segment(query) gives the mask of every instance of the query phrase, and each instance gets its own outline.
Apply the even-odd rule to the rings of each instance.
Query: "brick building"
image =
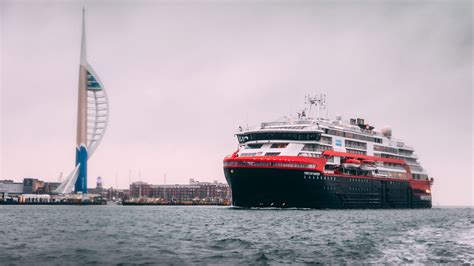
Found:
[[[166,201],[171,202],[202,201],[222,201],[231,199],[231,191],[228,185],[224,183],[220,183],[216,181],[212,182],[200,182],[190,178],[190,183],[186,185],[153,185],[143,182],[135,182],[130,185],[130,198],[160,198]]]

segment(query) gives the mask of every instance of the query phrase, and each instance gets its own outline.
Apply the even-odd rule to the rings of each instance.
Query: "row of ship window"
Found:
[[[289,143],[274,143],[269,147],[272,148],[286,148],[288,144]]]
[[[286,148],[288,144],[289,143],[274,143],[269,147],[272,148]],[[247,144],[247,148],[252,149],[259,149],[264,145],[262,144]]]
[[[327,180],[334,181],[337,179],[334,177],[328,176],[324,176],[304,175],[304,179],[322,180]]]
[[[322,155],[317,153],[304,152],[300,152],[299,154],[298,152],[298,156],[305,157],[311,157],[318,158],[322,157]],[[334,162],[334,157],[329,157],[328,160],[328,162]]]
[[[324,136],[322,139],[320,132],[299,133],[293,132],[258,132],[256,133],[251,133],[239,135],[237,136],[240,143],[244,143],[249,141],[266,140],[295,140],[299,141],[310,140],[320,141],[321,139],[328,144],[332,143],[332,138]],[[349,138],[378,143],[382,143],[382,139],[364,135],[362,135],[330,129],[325,129],[325,133],[329,135],[339,136]],[[366,143],[352,141],[349,145],[355,145],[357,148],[362,147],[360,148],[366,147]]]
[[[364,187],[349,187],[348,190],[351,191],[370,191],[371,189],[372,188]],[[336,190],[336,187],[330,186],[324,186],[323,189],[326,190]]]
[[[423,171],[423,168],[419,166],[411,165],[409,165],[409,166],[411,170],[411,171],[415,171],[419,172]]]
[[[365,151],[355,150],[347,148],[346,147],[346,152],[356,154],[366,155],[366,152]]]
[[[322,180],[336,181],[337,180],[336,177],[328,176],[312,176],[304,175],[304,179]],[[349,178],[349,182],[368,183],[369,181],[369,179],[357,178]]]
[[[398,181],[390,181],[387,183],[396,185],[400,185],[404,184],[404,182]]]
[[[385,175],[389,178],[397,178],[406,179],[407,177],[406,173],[395,172],[391,171],[381,170],[380,169],[378,170],[379,174]]]
[[[367,143],[354,141],[350,140],[345,140],[345,146],[348,147],[360,149],[362,149],[366,150],[367,148]]]
[[[413,151],[403,149],[399,149],[398,152],[400,155],[411,156],[413,153]]]
[[[349,140],[345,140],[346,151],[350,153],[366,155],[368,153],[365,151],[350,149],[353,148],[367,150],[367,144],[365,143]],[[328,145],[314,144],[305,144],[302,151],[312,151],[321,152],[327,150],[333,150],[333,147]],[[402,154],[401,150],[395,148],[376,145],[374,145],[374,151],[382,151],[409,156],[413,155],[411,151],[404,152]],[[377,153],[373,156],[379,156],[385,158],[390,158],[404,160],[408,162],[416,162],[416,159],[412,158],[406,158],[398,156],[386,154]],[[269,148],[286,148],[289,143],[273,143]],[[257,149],[261,148],[264,144],[248,144],[247,147],[251,149]],[[324,139],[327,144],[331,144],[332,142],[331,138],[323,136],[321,139],[322,141],[324,137]]]
[[[305,144],[302,150],[305,151],[321,152],[325,150],[330,150],[334,149],[330,146],[316,144]],[[405,158],[397,156],[385,154],[375,153],[374,156],[378,156],[384,158],[388,158],[404,160],[408,162],[412,162],[416,163],[416,159],[412,158]],[[384,166],[389,168],[396,169],[404,170],[404,167],[398,164],[387,163],[383,163]],[[273,143],[270,148],[283,148],[287,147],[288,143]],[[306,153],[302,152],[298,154],[298,156],[313,157],[320,157],[320,154]],[[258,156],[263,153],[259,152],[257,153],[242,153],[240,157]],[[365,155],[366,152],[358,150],[346,149],[347,152],[355,154],[361,154]],[[250,144],[246,145],[252,149],[260,148],[264,144]],[[278,156],[281,152],[268,152],[263,155],[266,156]],[[419,166],[410,166],[411,171],[421,171],[424,169]]]
[[[306,141],[310,140],[313,141],[319,141],[321,137],[321,133],[317,132],[307,132],[303,133],[289,132],[259,132],[255,133],[252,133],[237,135],[239,143],[244,143],[249,141],[268,140],[285,140]]]
[[[334,147],[325,145],[317,144],[305,144],[302,149],[302,151],[312,151],[321,152],[327,150],[333,150],[333,148]]]
[[[322,152],[326,150],[333,150],[332,147],[320,145],[320,147],[313,148],[311,147],[306,147],[306,144],[305,147],[303,147],[302,151],[303,151]],[[301,152],[301,153],[298,154],[298,156],[315,157],[321,157],[320,154],[309,153],[305,152]],[[357,154],[366,155],[366,152],[364,151],[350,149],[346,149],[346,150],[348,153]],[[316,144],[310,144],[313,145],[318,145]]]
[[[329,135],[339,136],[343,137],[356,139],[373,142],[378,143],[382,143],[382,139],[373,137],[371,136],[355,134],[355,133],[341,131],[337,130],[329,129],[325,129],[325,133]]]
[[[224,162],[224,166],[228,167],[237,166],[275,166],[280,167],[299,168],[314,168],[317,166],[314,164],[292,163],[288,162],[262,162],[242,161],[231,161],[229,162]]]
[[[424,180],[428,180],[428,176],[425,174],[412,174],[414,180],[415,179]]]
[[[359,182],[368,183],[369,181],[368,179],[356,178],[350,178],[350,180],[349,178],[350,182]]]
[[[304,175],[304,179],[323,180],[337,181],[336,177],[328,176],[310,176]],[[370,182],[370,180],[369,179],[361,178],[348,178],[349,182],[366,183]],[[388,181],[389,184],[393,184],[400,185],[404,184],[404,182],[398,181]]]
[[[392,178],[396,178],[405,179],[407,178],[407,174],[405,173],[393,172],[389,172],[389,176],[387,177]]]
[[[348,190],[351,191],[370,191],[374,188],[368,187],[349,187]],[[388,188],[387,191],[394,192],[405,192],[406,190],[406,188]],[[326,190],[336,190],[336,187],[330,186],[324,186],[323,189]],[[375,189],[377,189],[376,187]]]
[[[332,146],[329,146],[317,144],[305,144],[303,148],[304,151],[317,151],[332,150]],[[274,143],[269,147],[273,149],[276,148],[285,148],[287,147],[289,143]],[[247,144],[247,148],[252,149],[259,149],[264,145],[262,144]]]
[[[332,145],[332,137],[325,136],[321,136],[320,142],[325,144],[329,144]]]
[[[281,153],[279,152],[269,152],[265,153],[265,156],[277,156]]]
[[[257,152],[253,153],[243,153],[239,156],[242,157],[249,157],[258,156],[262,155],[262,152]],[[280,155],[280,152],[268,152],[263,155],[265,156],[276,156]]]
[[[310,151],[321,152],[327,150],[333,150],[332,146],[317,144],[304,144],[302,151]],[[378,156],[384,158],[389,158],[403,160],[414,163],[417,162],[415,158],[407,158],[394,155],[378,153],[374,153],[374,156]],[[346,141],[346,151],[350,153],[366,155],[367,153],[366,151],[358,150],[351,149],[350,147],[360,149],[366,149],[366,146],[348,145],[347,140]],[[288,143],[273,143],[269,148],[286,148],[288,145]],[[257,149],[261,148],[264,144],[248,144],[247,147],[251,149]],[[391,152],[390,150],[385,152]]]
[[[394,155],[379,153],[374,153],[374,156],[378,156],[384,158],[389,158],[393,159],[404,160],[408,162],[417,162],[415,158],[408,158]]]
[[[349,191],[368,191],[372,189],[368,187],[367,187],[351,187],[350,186]]]
[[[375,145],[374,146],[374,150],[377,151],[382,151],[397,154],[408,156],[411,156],[413,153],[413,151],[403,149],[399,149],[390,147]]]
[[[357,150],[349,149],[352,148],[365,150],[368,148],[367,147],[366,143],[357,142],[348,140],[345,140],[345,146],[348,147],[347,151],[352,153],[361,154],[366,154],[366,152]],[[305,151],[316,151],[333,150],[333,147],[328,145],[316,144],[305,144],[302,150]]]
[[[383,166],[387,168],[396,169],[404,170],[405,169],[402,165],[393,163],[385,162],[383,162]]]

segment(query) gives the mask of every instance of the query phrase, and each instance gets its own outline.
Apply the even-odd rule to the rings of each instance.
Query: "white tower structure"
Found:
[[[87,61],[86,35],[85,28],[85,9],[83,9],[81,50],[79,74],[78,101],[76,144],[76,162],[75,167],[71,173],[58,187],[54,192],[62,194],[75,192],[78,193],[87,193],[87,161],[93,154],[102,140],[107,127],[109,116],[109,107],[107,95],[104,87],[97,74]]]

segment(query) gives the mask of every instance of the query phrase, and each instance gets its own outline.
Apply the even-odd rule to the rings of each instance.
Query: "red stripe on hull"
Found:
[[[235,155],[229,156],[224,159],[224,168],[268,168],[291,169],[311,170],[312,171],[324,172],[324,168],[327,162],[327,158],[316,158],[297,156],[260,156],[238,157],[234,157]],[[297,166],[295,165],[314,165],[314,167],[309,167]],[[250,165],[241,165],[247,163]],[[289,166],[294,164],[295,166]]]
[[[327,162],[327,158],[317,158],[298,156],[259,156],[237,157],[237,152],[236,152],[230,156],[227,156],[224,160],[224,168],[243,168],[266,169],[285,169],[294,170],[317,171],[322,173],[326,176],[335,176],[351,178],[370,179],[374,180],[395,181],[407,181],[412,189],[417,189],[425,191],[431,189],[431,180],[417,180],[410,178],[389,178],[370,176],[355,176],[353,175],[325,173],[324,169]],[[371,156],[330,151],[328,150],[322,154],[332,156],[340,156],[348,158],[371,159],[369,160],[380,161],[403,164],[407,164],[401,160]],[[308,165],[315,165],[312,167],[303,167]],[[408,177],[412,177],[410,173]]]

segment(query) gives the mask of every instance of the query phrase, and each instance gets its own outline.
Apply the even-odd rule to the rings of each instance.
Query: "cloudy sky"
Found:
[[[392,125],[394,136],[414,146],[422,164],[434,179],[434,205],[473,205],[473,174],[472,1],[86,1],[88,60],[102,80],[109,94],[111,114],[109,127],[103,142],[89,162],[89,187],[95,186],[95,176],[102,176],[106,186],[128,187],[130,169],[133,181],[139,180],[163,184],[163,174],[167,173],[167,183],[187,183],[190,178],[206,181],[223,181],[222,158],[236,149],[238,143],[233,135],[239,125],[253,125],[293,114],[304,107],[304,94],[323,93],[327,95],[329,116],[340,114],[345,118],[362,117],[377,127]],[[1,178],[20,180],[28,176],[56,182],[61,172],[67,175],[74,167],[77,92],[81,30],[82,1],[1,1],[1,129]]]

